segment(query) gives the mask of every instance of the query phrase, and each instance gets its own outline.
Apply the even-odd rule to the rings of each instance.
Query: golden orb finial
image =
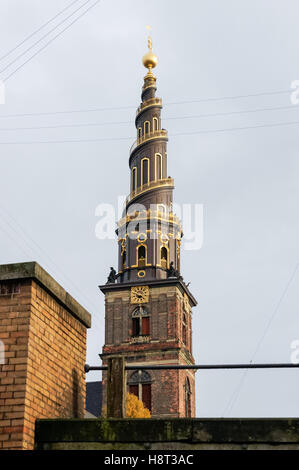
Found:
[[[149,73],[151,73],[151,69],[155,67],[157,65],[158,61],[158,60],[157,56],[153,53],[152,48],[152,40],[151,35],[149,35],[148,40],[148,47],[149,51],[143,56],[142,61],[144,66],[149,69]],[[149,26],[146,27],[150,32],[151,28],[150,26]]]

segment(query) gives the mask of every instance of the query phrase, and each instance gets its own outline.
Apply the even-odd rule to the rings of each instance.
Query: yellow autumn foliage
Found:
[[[126,398],[126,417],[131,418],[151,418],[151,415],[149,410],[144,406],[143,402],[138,399],[134,394],[127,393]],[[107,418],[107,406],[104,406],[102,410],[101,417],[103,418]]]
[[[134,394],[127,393],[126,400],[126,417],[131,418],[151,418],[151,415],[149,410],[144,406],[143,402],[138,399]]]

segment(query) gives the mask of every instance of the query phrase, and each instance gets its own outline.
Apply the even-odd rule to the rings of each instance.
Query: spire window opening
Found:
[[[158,214],[162,216],[162,217],[166,217],[167,214],[166,207],[164,204],[157,204],[157,208]]]
[[[145,121],[144,124],[144,135],[146,135],[150,133],[150,123],[149,121]]]
[[[167,248],[163,246],[161,249],[161,267],[165,269],[169,268],[168,267],[168,252]]]
[[[147,158],[143,158],[141,164],[142,178],[142,185],[146,185],[148,184],[150,179],[149,168],[149,159]]]
[[[146,247],[143,245],[142,245],[138,247],[137,252],[137,259],[138,257],[137,263],[139,268],[144,267],[145,267],[146,263]]]
[[[139,142],[142,138],[142,129],[140,126],[138,129],[138,140]]]
[[[137,168],[135,167],[133,167],[132,172],[132,183],[131,181],[132,192],[135,192],[137,188]]]
[[[155,153],[155,179],[158,180],[162,179],[163,177],[163,159],[161,154],[157,153],[156,155]]]

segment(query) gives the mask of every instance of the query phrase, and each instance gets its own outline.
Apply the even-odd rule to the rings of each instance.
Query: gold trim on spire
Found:
[[[152,48],[152,38],[150,34],[149,33],[148,40],[148,47],[149,51],[144,55],[142,59],[143,64],[147,69],[148,67],[148,75],[153,75],[152,72],[152,68],[153,68],[157,65],[158,61],[158,60],[157,56],[153,53]],[[149,26],[145,27],[150,31],[151,31],[151,27]]]

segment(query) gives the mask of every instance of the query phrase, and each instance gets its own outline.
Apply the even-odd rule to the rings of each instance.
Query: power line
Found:
[[[0,62],[17,49],[32,37],[35,35],[53,21],[59,16],[67,10],[74,4],[81,0],[75,0],[67,6],[62,10],[50,19],[36,30],[32,32],[32,33],[19,43],[2,56],[0,58]]]
[[[258,342],[250,361],[250,365],[255,357],[274,319],[277,314],[282,303],[288,291],[290,286],[294,279],[299,267],[299,261],[295,267],[281,295],[267,324],[265,329]],[[233,406],[236,402],[238,398],[245,379],[248,373],[249,368],[247,368],[243,373],[241,378],[236,388],[233,392],[222,414],[222,417],[231,410]]]
[[[91,9],[97,5],[101,0],[95,0],[97,1],[93,4],[82,13],[78,16],[70,23],[55,36],[51,39],[43,46],[39,49],[31,56],[24,62],[5,78],[4,77],[3,82],[5,82],[11,77],[20,69],[25,65],[43,50],[57,38],[64,32],[68,29],[83,16]],[[85,2],[83,6],[87,4],[91,0],[87,0],[87,2]],[[82,6],[76,10],[77,11],[82,8]]]
[[[6,70],[13,64],[17,61],[29,51],[33,48],[45,38],[55,30],[61,25],[64,23],[77,12],[81,9],[88,3],[90,2],[90,0],[86,0],[84,4],[79,7],[73,12],[68,16],[65,18],[53,28],[31,45],[24,51],[20,54],[3,68],[0,70],[0,74],[4,72]]]
[[[270,128],[284,126],[294,125],[298,125],[299,121],[292,121],[288,122],[284,122],[269,124],[265,124],[249,126],[215,129],[195,131],[185,132],[170,134],[169,137],[172,137],[188,135],[195,135],[217,133],[222,133],[226,132],[248,130],[252,129],[265,128]],[[57,140],[43,141],[26,141],[12,142],[14,141],[2,142],[0,140],[0,145],[16,145],[39,144],[51,144],[74,143],[88,143],[111,142],[125,140],[132,140],[136,137],[106,137],[108,138],[80,139]]]
[[[225,96],[220,99],[222,100],[232,100],[236,99],[252,97],[267,96],[283,94],[290,93],[290,90],[279,90],[275,91],[265,92],[254,93],[243,95]],[[182,101],[178,104],[187,104],[191,103],[196,102],[218,101],[219,98],[215,97],[216,98],[211,97],[213,98],[204,98],[197,100],[187,101]],[[171,102],[167,104],[170,105],[174,105],[179,103],[176,102]]]
[[[91,108],[72,110],[62,110],[46,112],[24,113],[19,113],[3,115],[0,115],[0,119],[7,118],[25,117],[40,116],[46,116],[64,114],[71,114],[84,113],[95,112],[120,110],[131,109],[136,109],[136,105],[128,105],[130,106],[107,107],[101,107]],[[273,95],[286,94],[290,94],[290,89],[286,90],[281,90],[269,92],[263,92],[240,95],[219,97],[213,97],[200,99],[196,99],[185,101],[167,102],[163,104],[164,107],[167,106],[195,103],[219,101],[240,99],[252,97],[268,96]]]
[[[210,113],[197,115],[178,116],[170,117],[164,117],[162,121],[175,120],[194,119],[201,118],[236,115],[254,113],[259,112],[263,112],[283,110],[299,110],[299,107],[294,106],[269,107],[263,108],[258,108],[250,110],[242,110],[227,112]],[[31,130],[55,129],[64,128],[96,127],[111,125],[115,125],[132,124],[132,121],[109,121],[107,122],[101,122],[73,124],[63,124],[43,126],[16,127],[0,128],[0,131]]]

